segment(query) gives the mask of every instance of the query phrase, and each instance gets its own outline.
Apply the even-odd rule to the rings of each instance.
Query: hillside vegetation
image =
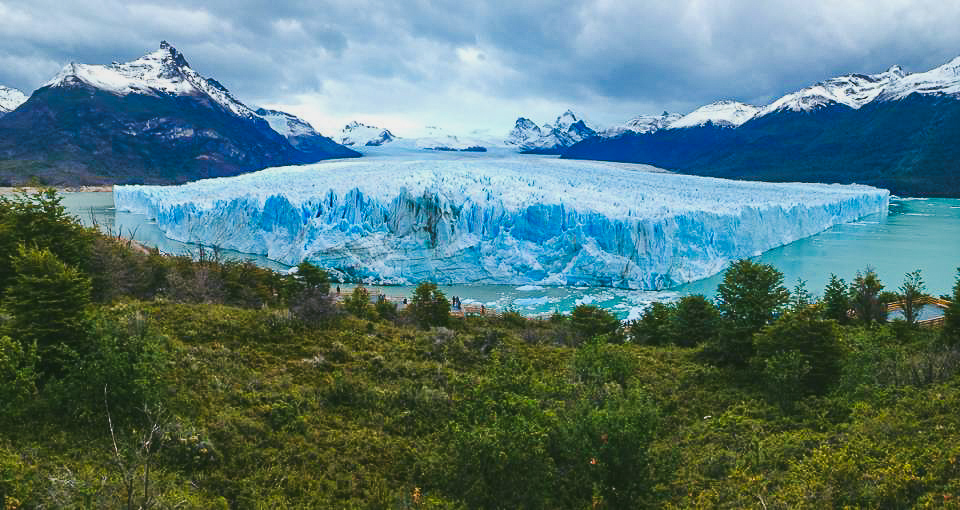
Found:
[[[800,284],[788,292],[777,269],[745,260],[730,266],[715,296],[692,296],[651,307],[641,320],[623,325],[604,310],[582,305],[569,315],[531,321],[511,312],[497,318],[451,318],[446,298],[436,286],[421,284],[405,311],[385,302],[373,303],[361,288],[342,303],[333,300],[325,272],[305,263],[294,277],[198,252],[196,259],[160,255],[82,227],[66,216],[54,191],[0,199],[0,504],[0,508],[443,508],[939,508],[960,506],[960,277],[944,325],[921,329],[914,320],[884,323],[885,304],[900,299],[909,310],[923,293],[922,275],[913,272],[892,292],[868,269],[846,282],[835,276],[817,300]]]

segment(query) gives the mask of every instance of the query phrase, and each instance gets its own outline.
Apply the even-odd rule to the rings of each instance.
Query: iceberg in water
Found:
[[[329,269],[338,277],[386,283],[410,283],[427,280],[443,283],[480,283],[522,285],[584,285],[644,289],[661,289],[714,274],[731,262],[809,236],[835,225],[888,210],[889,192],[867,186],[735,181],[667,173],[649,166],[524,156],[496,157],[426,157],[410,156],[327,162],[303,166],[274,168],[235,177],[203,180],[178,186],[114,186],[115,208],[147,215],[171,239],[260,254],[290,265],[307,260]]]

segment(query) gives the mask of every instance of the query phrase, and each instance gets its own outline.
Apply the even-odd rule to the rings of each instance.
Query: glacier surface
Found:
[[[524,156],[492,157],[452,154],[430,158],[417,155],[334,161],[302,166],[274,168],[235,177],[203,180],[177,186],[114,186],[115,208],[149,216],[172,239],[259,254],[292,265],[305,259],[332,270],[339,277],[386,283],[410,283],[428,280],[444,283],[478,283],[524,285],[583,285],[643,289],[661,289],[714,274],[732,262],[819,232],[831,226],[888,210],[889,192],[866,186],[736,181],[672,174],[648,166]]]

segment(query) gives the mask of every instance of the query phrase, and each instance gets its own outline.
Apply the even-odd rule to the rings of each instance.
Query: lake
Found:
[[[833,272],[848,282],[868,265],[875,268],[888,289],[893,290],[900,285],[905,273],[921,268],[929,294],[937,295],[948,294],[953,285],[960,260],[960,199],[895,199],[891,200],[888,214],[865,217],[856,222],[835,226],[821,233],[766,252],[754,259],[774,266],[784,273],[786,286],[792,288],[800,277],[814,295],[820,294]],[[459,296],[465,304],[477,303],[503,310],[513,309],[527,315],[548,314],[558,310],[565,312],[582,303],[597,305],[612,311],[622,318],[635,318],[649,302],[698,293],[713,296],[722,275],[715,276],[662,291],[633,291],[607,288],[480,285],[445,285],[441,287],[448,296]],[[97,224],[100,228],[173,254],[196,253],[199,247],[170,240],[146,216],[114,211],[112,193],[64,193],[63,206],[87,225]],[[225,251],[224,257],[250,259],[259,265],[285,271],[287,266],[261,256]],[[413,287],[392,286],[375,288],[391,296],[410,295]],[[343,285],[343,291],[353,286]]]

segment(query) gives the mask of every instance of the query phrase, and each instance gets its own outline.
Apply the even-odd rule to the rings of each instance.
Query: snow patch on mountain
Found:
[[[261,108],[256,110],[256,114],[266,120],[272,129],[278,133],[286,137],[313,136],[318,136],[319,134],[308,122],[293,115],[285,112]]]
[[[507,145],[516,146],[522,151],[548,151],[561,149],[597,134],[597,129],[572,111],[568,109],[553,122],[538,126],[532,121],[524,117],[518,118],[514,127],[503,142]]]
[[[29,98],[19,90],[0,85],[0,116],[14,110],[26,101]]]
[[[628,132],[639,133],[650,133],[667,128],[682,117],[680,114],[665,112],[660,115],[640,115],[629,120],[622,124],[610,127],[602,131],[602,136],[609,138],[621,135]]]
[[[924,94],[960,95],[960,56],[945,64],[929,71],[905,75],[901,79],[891,82],[880,95],[880,100],[895,100],[904,98],[913,93]]]
[[[380,146],[386,143],[392,142],[396,137],[387,129],[383,129],[353,121],[346,125],[341,131],[337,138],[338,142],[344,146],[357,147],[369,147]]]
[[[178,186],[115,186],[114,197],[117,210],[147,214],[169,238],[265,255],[291,265],[307,259],[343,277],[404,284],[421,281],[494,283],[514,285],[594,285],[657,290],[720,272],[731,261],[747,257],[869,214],[886,211],[889,192],[865,186],[733,181],[657,172],[648,166],[516,156],[501,158],[455,153],[445,157],[384,157],[270,169],[233,178],[209,179]]]
[[[684,116],[670,124],[669,129],[685,128],[705,125],[709,122],[716,126],[729,127],[737,127],[755,116],[760,109],[756,106],[729,100],[723,100],[703,106]]]
[[[810,111],[831,104],[840,104],[856,109],[876,99],[888,85],[901,79],[905,76],[900,66],[893,66],[886,72],[873,75],[852,74],[834,78],[786,95],[760,110],[757,116],[762,116],[778,111]]]
[[[51,80],[43,87],[68,87],[83,84],[118,95],[138,94],[160,96],[169,95],[207,97],[220,106],[240,117],[252,118],[257,117],[256,113],[236,98],[222,85],[214,79],[205,78],[191,68],[183,55],[164,40],[160,45],[160,49],[128,63],[114,63],[108,66],[71,63],[66,66]]]

